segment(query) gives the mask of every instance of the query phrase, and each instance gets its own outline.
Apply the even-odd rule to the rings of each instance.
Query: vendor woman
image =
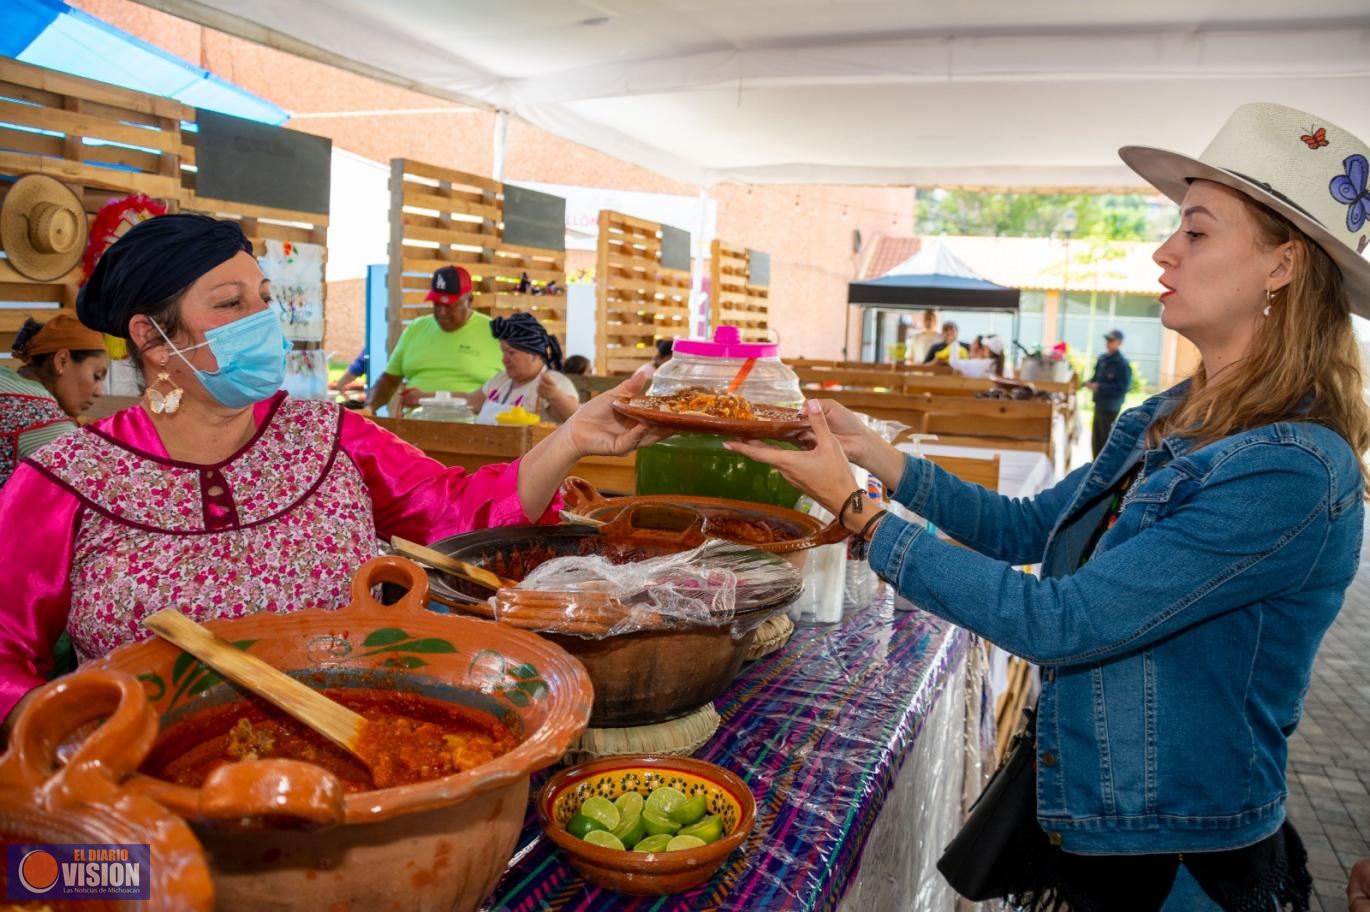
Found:
[[[54,644],[65,628],[83,662],[148,635],[141,619],[163,608],[175,608],[199,620],[346,604],[352,574],[377,552],[377,539],[396,535],[422,542],[486,526],[556,521],[556,490],[572,465],[586,454],[622,454],[654,438],[644,427],[618,421],[607,397],[586,407],[517,462],[468,472],[444,466],[361,416],[331,403],[288,399],[282,392],[286,344],[251,246],[235,223],[179,213],[154,218],[133,227],[103,255],[77,302],[78,315],[88,327],[124,339],[147,387],[144,401],[48,446],[21,464],[0,494],[0,546],[8,557],[0,571],[0,717],[47,676]],[[645,379],[635,376],[620,391],[637,391]]]
[[[468,402],[478,414],[477,424],[495,424],[497,415],[517,407],[551,422],[565,422],[581,405],[576,388],[562,372],[562,349],[557,339],[549,333],[535,317],[526,313],[516,313],[508,317],[496,317],[491,323],[491,333],[499,343],[504,370],[494,375],[477,391],[468,395]]]
[[[90,408],[99,397],[108,367],[108,357],[100,334],[86,328],[73,315],[56,314],[44,324],[29,318],[16,336],[12,352],[23,364],[17,371],[0,365],[0,486],[5,483],[23,458],[61,437],[76,430],[75,418]]]

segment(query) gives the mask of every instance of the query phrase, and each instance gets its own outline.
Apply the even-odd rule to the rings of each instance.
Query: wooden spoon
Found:
[[[396,536],[391,538],[391,547],[395,552],[432,568],[459,576],[492,590],[517,587],[517,581],[496,575],[492,572],[465,562],[438,551]]]
[[[370,770],[372,762],[357,749],[368,722],[364,717],[341,705],[254,656],[238,649],[203,626],[173,609],[166,609],[144,618],[143,625],[229,679],[271,703],[292,717],[322,735],[359,760]]]

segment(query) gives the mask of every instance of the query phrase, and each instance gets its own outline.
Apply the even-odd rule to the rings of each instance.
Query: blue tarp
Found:
[[[154,95],[169,97],[187,104],[278,126],[290,118],[287,111],[190,63],[57,0],[0,0],[0,54],[28,63]]]

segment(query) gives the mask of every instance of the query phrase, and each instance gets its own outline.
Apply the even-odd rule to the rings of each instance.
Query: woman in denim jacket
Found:
[[[906,598],[1043,667],[1036,765],[1038,820],[1050,839],[1048,871],[1024,899],[1040,909],[1062,900],[1072,909],[1308,909],[1310,885],[1303,848],[1285,818],[1287,742],[1298,721],[1315,654],[1358,567],[1363,521],[1363,465],[1370,435],[1350,311],[1370,316],[1370,263],[1359,256],[1370,234],[1366,144],[1324,120],[1277,105],[1243,105],[1199,159],[1138,146],[1121,149],[1123,160],[1182,207],[1181,227],[1154,255],[1162,270],[1162,323],[1195,343],[1203,362],[1191,379],[1123,414],[1098,458],[1031,501],[1002,497],[894,450],[833,402],[810,403],[809,450],[789,451],[738,442],[730,447],[774,465],[869,543],[869,563]],[[940,541],[921,526],[878,512],[849,490],[848,459],[877,474],[898,500],[969,548]],[[1041,562],[1040,580],[1013,567]]]

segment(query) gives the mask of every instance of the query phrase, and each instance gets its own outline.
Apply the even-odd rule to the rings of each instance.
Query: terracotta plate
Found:
[[[757,404],[751,406],[759,418],[753,420],[720,418],[698,413],[679,413],[661,409],[658,405],[664,397],[627,397],[614,400],[612,406],[619,414],[648,425],[680,432],[692,432],[746,438],[780,439],[798,434],[809,427],[809,423],[797,410]]]

